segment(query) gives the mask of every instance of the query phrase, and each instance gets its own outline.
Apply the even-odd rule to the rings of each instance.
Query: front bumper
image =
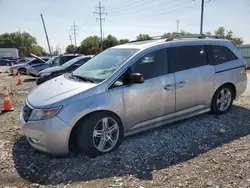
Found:
[[[33,71],[28,69],[27,71],[26,69],[26,74],[30,76],[36,77],[37,73],[38,72]]]
[[[71,132],[70,126],[63,121],[59,117],[55,116],[52,118],[46,120],[38,121],[29,121],[25,122],[22,112],[21,111],[20,118],[20,122],[23,127],[24,131],[24,133],[30,145],[34,148],[43,152],[49,153],[55,155],[63,155],[68,153],[69,151],[69,140],[70,130]]]
[[[36,79],[36,84],[39,85],[51,79],[53,77],[49,76],[38,76]]]

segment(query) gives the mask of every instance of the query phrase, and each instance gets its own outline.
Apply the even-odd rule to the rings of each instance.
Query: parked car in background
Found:
[[[48,61],[48,62],[44,64],[38,65],[33,66],[28,69],[27,72],[28,75],[36,77],[40,71],[41,71],[50,67],[59,66],[76,57],[83,55],[84,54],[66,54],[68,55],[63,55],[54,57]]]
[[[37,65],[45,64],[49,59],[48,57],[36,57],[26,63],[23,63],[15,65],[10,68],[10,73],[13,73],[13,71],[17,72],[18,71],[23,74],[26,74],[26,70],[32,66]]]
[[[96,156],[108,153],[118,148],[125,136],[133,134],[210,111],[216,115],[227,113],[231,108],[233,101],[243,94],[247,86],[246,63],[233,43],[228,40],[207,38],[202,35],[196,38],[175,38],[134,42],[110,48],[99,54],[74,71],[50,80],[39,86],[29,94],[20,116],[20,121],[23,126],[26,137],[31,146],[42,151],[54,154],[64,154],[69,152],[73,145],[84,153],[90,156]]]
[[[43,70],[39,72],[37,76],[36,83],[38,85],[53,78],[68,72],[72,72],[73,71],[85,63],[93,57],[93,55],[86,56],[82,55],[84,56],[81,56],[74,58],[59,66],[51,67]]]
[[[15,59],[11,62],[14,64],[19,64],[28,62],[30,60],[23,58],[17,58],[19,59]]]
[[[10,66],[12,62],[11,60],[5,59],[0,59],[0,66]]]

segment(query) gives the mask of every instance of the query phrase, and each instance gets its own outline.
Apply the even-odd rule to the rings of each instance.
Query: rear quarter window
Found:
[[[237,58],[235,54],[228,48],[224,46],[210,45],[208,46],[206,46],[207,52],[207,59],[209,64],[213,65],[217,65],[231,61],[236,60]]]

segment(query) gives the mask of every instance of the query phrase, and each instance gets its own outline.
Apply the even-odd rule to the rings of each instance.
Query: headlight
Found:
[[[44,120],[50,118],[51,118],[57,114],[61,109],[63,107],[55,107],[57,108],[45,109],[33,109],[33,110],[29,119],[31,121]]]
[[[50,76],[52,74],[50,73],[44,73],[40,75],[41,77],[46,76]]]

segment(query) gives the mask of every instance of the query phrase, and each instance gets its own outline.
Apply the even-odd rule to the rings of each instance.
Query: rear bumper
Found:
[[[30,145],[34,148],[40,151],[48,153],[55,155],[64,155],[68,153],[69,151],[69,140],[70,130],[71,132],[70,126],[63,121],[58,117],[56,116],[52,118],[46,120],[40,121],[31,121],[25,122],[25,121],[21,112],[20,117],[20,122],[23,128],[24,132],[25,135]]]

